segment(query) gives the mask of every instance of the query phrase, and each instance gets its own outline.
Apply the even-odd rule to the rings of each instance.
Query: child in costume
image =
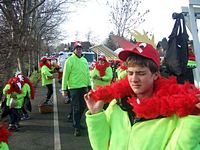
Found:
[[[150,44],[137,42],[131,50],[124,50],[119,53],[119,58],[127,63],[127,77],[109,86],[101,87],[95,91],[91,91],[84,96],[89,110],[86,114],[86,121],[88,128],[89,137],[93,150],[200,150],[200,113],[199,100],[197,97],[199,90],[195,88],[193,84],[186,83],[182,85],[176,83],[176,78],[171,78],[167,79],[160,76],[159,72],[160,60],[158,52]],[[110,103],[107,109],[103,110],[104,102],[110,102]]]
[[[51,66],[51,62],[49,58],[45,57],[44,56],[41,60],[40,65],[41,70],[42,86],[46,86],[47,88],[46,100],[45,101],[43,104],[52,104],[50,100],[51,97],[53,93],[53,72],[52,74],[53,70],[53,67]]]
[[[20,81],[22,84],[27,83],[29,85],[30,89],[30,97],[29,97],[27,92],[27,95],[24,97],[27,98],[23,101],[28,100],[29,102],[29,106],[25,106],[23,105],[21,109],[21,120],[26,120],[30,119],[30,117],[26,109],[24,109],[28,107],[28,111],[32,112],[31,111],[32,107],[31,104],[30,99],[33,100],[35,96],[35,90],[32,83],[29,79],[29,78],[24,76],[21,72],[16,72],[15,77],[17,77],[21,80]],[[23,103],[26,104],[28,103]]]
[[[21,109],[24,103],[24,99],[26,95],[30,96],[30,87],[27,83],[21,82],[20,83],[20,79],[17,77],[11,77],[8,82],[4,88],[3,91],[4,96],[5,94],[6,100],[6,104],[8,108],[9,106],[9,114],[8,112],[9,118],[9,125],[8,129],[12,131],[17,131],[19,128],[19,119],[20,117],[19,112]]]
[[[111,68],[109,63],[107,61],[105,56],[104,55],[100,55],[98,58],[98,60],[95,64],[95,65],[94,69],[90,72],[91,81],[92,89],[95,89],[99,87],[99,86],[103,86],[108,85],[111,83],[113,77],[112,68]]]
[[[127,67],[124,61],[120,61],[120,65],[119,66],[116,70],[117,78],[117,80],[119,80],[123,78],[127,75],[127,70],[126,72],[127,68]]]

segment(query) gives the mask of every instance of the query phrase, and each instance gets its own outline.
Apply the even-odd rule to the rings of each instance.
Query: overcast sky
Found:
[[[63,31],[67,37],[66,36],[66,41],[70,42],[77,40],[86,41],[85,35],[89,32],[91,32],[93,37],[100,42],[107,37],[112,28],[108,21],[109,15],[108,9],[106,9],[106,0],[87,0],[89,1],[82,6],[75,6],[76,13],[72,14],[71,15],[68,21],[64,24],[62,26]],[[174,25],[174,21],[171,16],[173,12],[181,13],[181,6],[188,6],[190,0],[142,0],[142,4],[140,6],[141,11],[149,9],[150,11],[146,16],[146,20],[137,30],[141,32],[143,30],[152,32],[155,36],[156,42],[160,40],[164,37],[168,37]],[[199,20],[198,23],[199,25]]]

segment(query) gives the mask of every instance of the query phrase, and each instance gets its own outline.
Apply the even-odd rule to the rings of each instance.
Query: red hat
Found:
[[[160,57],[158,51],[151,45],[146,43],[140,42],[139,42],[135,44],[133,48],[134,49],[128,50],[122,50],[118,55],[118,56],[121,60],[126,61],[127,57],[131,54],[136,54],[150,59],[153,60],[154,63],[159,67],[160,67]]]
[[[76,41],[74,44],[74,48],[75,50],[78,46],[79,47],[83,48],[81,42],[80,41]]]
[[[101,60],[106,61],[106,57],[104,55],[100,55],[98,58],[98,60]]]
[[[48,57],[43,57],[42,56],[41,61],[44,62],[47,60],[52,60]]]

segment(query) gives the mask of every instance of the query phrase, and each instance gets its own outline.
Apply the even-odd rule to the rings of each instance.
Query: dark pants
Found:
[[[9,124],[17,124],[19,121],[20,116],[19,111],[19,109],[13,108],[11,108],[9,112]]]
[[[88,93],[87,92],[87,88],[79,88],[77,89],[71,89],[69,90],[71,97],[72,101],[71,102],[72,115],[73,123],[73,127],[76,128],[80,129],[81,122],[81,118],[85,110],[86,106],[86,104],[84,98],[84,94]]]
[[[53,84],[48,84],[47,86],[46,84],[47,90],[47,99],[48,101],[51,97],[53,93]]]

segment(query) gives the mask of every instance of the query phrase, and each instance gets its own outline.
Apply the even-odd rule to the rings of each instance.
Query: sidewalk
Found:
[[[46,150],[44,149],[53,150],[91,150],[91,148],[88,137],[87,133],[87,129],[81,131],[82,136],[76,138],[73,134],[74,130],[71,123],[67,121],[67,115],[70,110],[70,104],[65,104],[62,96],[59,91],[60,87],[59,83],[56,80],[56,90],[58,115],[58,119],[54,121],[55,115],[54,113],[43,114],[39,113],[38,106],[43,101],[46,94],[46,87],[42,87],[39,82],[36,89],[36,97],[34,101],[32,101],[32,112],[28,114],[30,114],[31,119],[29,120],[20,121],[20,125],[21,127],[19,132],[13,132],[9,139],[9,146],[10,150]],[[55,129],[55,125],[53,124],[57,121],[59,125],[59,133],[57,133]],[[83,123],[84,123],[85,116],[84,114]],[[56,141],[61,141],[59,142]]]

